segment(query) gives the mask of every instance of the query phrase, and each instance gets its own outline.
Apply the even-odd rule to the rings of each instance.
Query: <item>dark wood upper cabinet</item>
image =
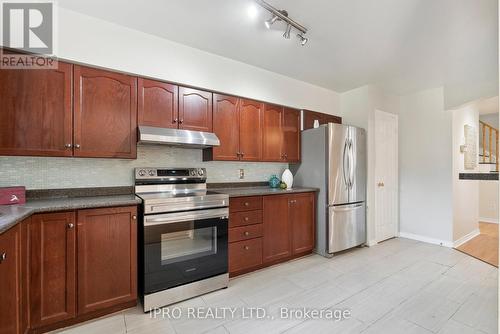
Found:
[[[292,251],[293,255],[312,251],[314,247],[315,237],[315,193],[302,193],[290,195],[289,200],[290,204],[289,211],[292,233]]]
[[[340,124],[342,123],[342,119],[341,117],[323,113],[306,110],[304,110],[303,113],[303,130],[310,129],[314,127],[314,121],[317,119],[320,125],[330,123],[336,123]]]
[[[247,99],[240,99],[239,114],[239,143],[241,155],[241,160],[248,161],[260,161],[262,158],[262,127],[264,107],[263,103]]]
[[[227,160],[232,161],[240,159],[239,136],[240,129],[239,124],[238,98],[219,94],[214,94],[213,123],[213,132],[216,134],[220,141],[220,146],[212,148],[213,160]]]
[[[300,111],[295,109],[288,108],[284,107],[283,116],[282,129],[283,133],[282,154],[284,155],[284,159],[288,162],[300,162]]]
[[[22,317],[21,302],[21,232],[20,225],[16,225],[0,235],[0,294],[1,298],[0,309],[0,333],[5,334],[16,334],[21,333],[21,319]]]
[[[137,137],[136,133],[137,121],[137,78],[123,74],[74,65],[74,156],[83,157],[136,158],[136,147]]]
[[[67,63],[59,62],[58,69],[48,70],[16,70],[0,69],[0,155],[56,156],[72,156],[72,150],[72,84],[72,65]]]
[[[28,226],[29,272],[29,292],[30,322],[32,329],[76,317],[76,229],[73,211],[57,213],[39,214],[33,216]]]
[[[79,210],[77,214],[78,230],[78,313],[82,314],[103,309],[124,303],[137,300],[137,207],[127,207]]]
[[[206,91],[183,87],[179,87],[179,129],[208,132],[212,132],[212,93]]]
[[[178,86],[167,83],[151,80],[139,78],[138,81],[138,125],[142,125],[149,126],[167,128],[178,128]]]
[[[263,123],[263,128],[262,161],[284,161],[284,156],[282,152],[283,133],[282,129],[283,115],[283,107],[266,103],[264,104]]]
[[[289,200],[287,195],[275,195],[271,196],[263,196],[263,262],[268,263],[283,259],[291,256],[291,231],[289,221],[288,212]]]

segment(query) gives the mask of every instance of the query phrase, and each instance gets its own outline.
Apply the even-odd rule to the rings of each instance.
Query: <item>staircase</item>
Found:
[[[480,133],[482,141],[480,143],[479,164],[488,164],[494,166],[494,171],[498,172],[499,168],[498,153],[499,155],[499,130],[482,121],[479,121],[480,125]]]

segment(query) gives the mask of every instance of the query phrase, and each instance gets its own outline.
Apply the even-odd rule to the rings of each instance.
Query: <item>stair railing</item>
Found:
[[[492,153],[493,135],[494,132],[495,136],[495,157],[496,171],[498,171],[499,163],[498,155],[499,153],[499,130],[482,121],[479,121],[481,127],[482,135],[482,141],[483,145],[482,150],[482,163],[493,163],[492,157],[493,157]],[[488,132],[488,142],[486,142],[486,132]],[[488,156],[486,155],[488,151]]]

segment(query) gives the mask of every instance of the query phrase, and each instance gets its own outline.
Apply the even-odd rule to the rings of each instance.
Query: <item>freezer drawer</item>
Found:
[[[365,202],[360,203],[332,206],[328,208],[329,213],[328,216],[328,231],[329,235],[328,240],[329,246],[328,244],[329,253],[332,253],[340,251],[366,243],[366,211]]]

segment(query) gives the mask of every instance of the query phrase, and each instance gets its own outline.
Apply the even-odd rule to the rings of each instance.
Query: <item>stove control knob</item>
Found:
[[[205,175],[204,174],[204,173],[203,169],[199,169],[198,171],[198,175],[201,176]]]
[[[195,170],[191,170],[190,173],[191,176],[195,176],[196,175],[196,171]]]
[[[141,176],[145,176],[146,175],[146,171],[141,169],[140,171],[139,169],[138,175]]]
[[[149,170],[149,176],[155,176],[155,171],[153,170]]]

